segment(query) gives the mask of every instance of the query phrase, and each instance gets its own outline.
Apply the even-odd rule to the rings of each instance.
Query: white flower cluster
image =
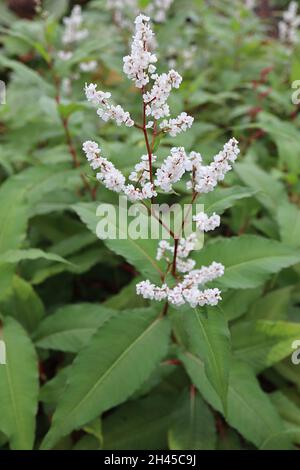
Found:
[[[150,16],[158,23],[162,23],[166,21],[167,13],[171,6],[173,2],[173,0],[152,0],[148,5],[145,12]]]
[[[239,154],[238,141],[234,138],[230,139],[209,165],[204,165],[200,153],[192,151],[188,155],[183,147],[172,147],[170,154],[156,170],[154,182],[151,174],[152,164],[158,159],[152,154],[146,129],[154,128],[152,144],[156,142],[157,120],[169,116],[170,112],[167,101],[172,89],[180,86],[182,77],[174,70],[158,75],[154,64],[157,60],[151,49],[153,34],[149,24],[149,18],[140,14],[135,21],[136,28],[130,55],[124,57],[124,71],[135,83],[136,87],[142,89],[144,109],[143,126],[134,123],[129,113],[120,106],[115,106],[110,103],[111,93],[96,90],[98,86],[92,83],[84,87],[87,99],[97,107],[97,113],[105,122],[112,118],[118,125],[123,124],[129,127],[134,125],[144,132],[148,155],[143,155],[130,174],[129,179],[133,184],[126,184],[125,176],[110,162],[101,156],[99,146],[94,142],[88,141],[83,144],[83,149],[92,168],[98,170],[97,177],[108,189],[125,194],[131,202],[157,197],[157,189],[167,192],[172,191],[175,183],[179,182],[185,173],[190,173],[187,188],[193,190],[193,197],[200,193],[206,193],[213,190],[219,181],[222,181]],[[192,307],[207,305],[216,305],[221,298],[220,289],[203,288],[207,283],[223,275],[225,269],[221,264],[213,262],[210,266],[195,270],[195,262],[189,255],[196,247],[197,235],[193,234],[185,239],[176,240],[173,246],[165,239],[159,243],[156,260],[165,260],[167,264],[167,273],[171,271],[176,283],[175,287],[170,287],[165,283],[161,286],[155,286],[148,279],[137,284],[137,293],[147,299],[160,301],[164,300],[176,306],[187,303]],[[173,136],[191,127],[194,119],[183,112],[175,119],[165,119],[159,124],[160,132],[166,132]],[[220,217],[214,213],[210,216],[202,212],[193,217],[197,227],[201,232],[213,230],[220,225]],[[153,117],[153,121],[147,121],[144,115]],[[152,88],[146,87],[153,80]]]
[[[81,29],[82,23],[83,22],[81,6],[79,5],[75,5],[71,13],[70,17],[64,17],[63,22],[65,26],[65,30],[63,34],[62,40],[63,44],[71,44],[80,41],[88,36],[88,29]]]
[[[127,185],[124,190],[125,195],[126,195],[131,202],[141,201],[142,200],[146,199],[150,199],[157,196],[157,194],[151,182],[147,182],[140,190],[140,188],[136,188],[132,185]]]
[[[109,103],[109,100],[111,96],[110,92],[97,91],[97,85],[92,83],[85,86],[85,92],[87,100],[97,106],[98,106],[97,113],[101,119],[102,118],[106,123],[110,119],[115,121],[117,125],[125,124],[126,126],[130,127],[134,125],[134,122],[131,118],[129,113],[124,111],[124,109],[119,105],[115,106]]]
[[[168,133],[173,137],[182,132],[185,131],[192,126],[194,119],[193,117],[189,116],[186,112],[182,112],[177,118],[162,121],[161,125],[160,123],[160,128],[164,131],[162,132]]]
[[[150,180],[150,172],[148,155],[142,155],[141,160],[140,162],[136,164],[134,170],[129,176],[129,180],[140,183],[142,185],[146,183]],[[152,157],[152,162],[156,162],[157,158],[154,154]]]
[[[203,232],[211,231],[218,227],[220,224],[220,216],[215,213],[213,213],[210,217],[206,214],[202,212],[199,213],[193,217],[193,219],[196,223],[197,229]]]
[[[94,60],[90,60],[92,61],[82,62],[80,64],[80,70],[84,72],[90,72],[95,71],[98,65],[96,61]]]
[[[86,141],[83,145],[83,150],[90,165],[94,170],[101,170],[96,173],[96,178],[108,189],[118,193],[123,192],[128,198],[132,202],[150,198],[157,195],[153,187],[152,183],[148,182],[141,188],[143,189],[136,188],[132,185],[126,185],[126,180],[122,172],[115,168],[112,162],[101,156],[101,152],[97,143],[92,141]]]
[[[171,155],[167,157],[160,168],[156,172],[156,177],[155,184],[160,187],[163,191],[168,192],[172,190],[172,185],[180,180],[186,171],[192,173],[192,181],[188,181],[187,188],[191,190],[192,186],[197,193],[206,193],[212,191],[219,181],[223,180],[227,172],[232,168],[230,164],[235,161],[239,153],[238,142],[233,138],[228,141],[224,146],[222,151],[215,156],[212,163],[208,166],[202,165],[202,158],[200,154],[194,151],[187,155],[183,147],[175,147],[171,149]]]
[[[297,31],[299,27],[300,23],[300,17],[297,13],[298,9],[298,5],[296,1],[292,1],[289,5],[288,10],[283,13],[282,21],[280,21],[278,25],[279,31],[279,36],[280,40],[287,43],[294,44],[298,42],[298,38]]]
[[[173,305],[178,306],[185,304],[186,302],[193,308],[200,306],[208,305],[215,306],[221,299],[221,293],[218,288],[208,289],[200,289],[199,287],[223,275],[224,273],[224,267],[222,264],[213,262],[210,266],[191,271],[183,277],[183,280],[174,287],[170,289],[165,283],[160,287],[153,284],[148,280],[138,283],[136,287],[136,291],[138,295],[142,295],[146,299],[155,300],[159,301],[166,300]]]
[[[156,74],[152,74],[151,77],[155,81],[151,90],[144,94],[143,98],[146,105],[146,116],[152,116],[156,119],[169,116],[170,112],[169,107],[167,103],[172,88],[179,88],[182,81],[182,77],[174,70],[170,70],[168,73],[164,73],[160,75]]]
[[[194,182],[188,182],[187,188],[191,188],[194,183],[195,192],[202,193],[207,193],[213,190],[219,181],[223,180],[227,172],[232,169],[231,163],[235,161],[240,151],[238,147],[238,142],[235,138],[231,138],[224,146],[222,151],[215,155],[211,164],[206,166],[201,164],[201,155],[194,152],[190,153],[190,160],[187,165],[187,171],[190,167],[193,174]]]
[[[83,145],[83,149],[89,162],[91,167],[95,170],[101,170],[96,174],[97,179],[103,183],[106,188],[116,192],[120,192],[124,190],[125,186],[125,178],[123,174],[118,170],[115,167],[112,163],[105,158],[101,156],[101,152],[98,144],[92,141],[86,141]]]
[[[161,167],[157,169],[156,173],[156,177],[155,184],[160,187],[163,191],[168,192],[172,190],[172,184],[178,182],[182,177],[185,172],[185,162],[187,157],[185,151],[183,147],[175,147],[171,149],[171,155],[166,158]]]
[[[131,23],[126,16],[127,14],[131,17],[138,15],[140,9],[139,0],[107,0],[107,8],[114,11],[114,20],[120,27],[125,28],[130,28]],[[166,21],[167,12],[171,6],[174,0],[151,0],[148,4],[144,9],[144,14],[151,16],[157,23],[161,23]]]
[[[179,241],[177,252],[177,260],[176,267],[178,272],[182,273],[186,273],[191,271],[195,266],[195,261],[188,257],[191,251],[194,250],[197,237],[195,233],[192,233],[187,239],[181,238]],[[174,246],[171,246],[170,243],[165,240],[159,242],[156,259],[159,260],[163,259],[170,265],[172,261],[171,259],[174,254]],[[169,253],[171,256],[170,258]]]
[[[131,54],[124,57],[123,59],[124,63],[123,70],[128,77],[130,79],[134,81],[137,88],[143,88],[149,81],[149,74],[153,74],[156,69],[153,64],[157,62],[157,56],[150,51],[154,35],[150,27],[149,22],[150,18],[140,14],[136,19],[135,22],[136,27],[131,48]]]
[[[74,46],[76,43],[84,39],[88,36],[88,30],[82,28],[83,19],[82,14],[81,5],[75,5],[72,10],[70,17],[63,18],[63,22],[65,26],[65,29],[62,36],[62,42],[67,48],[67,50],[62,50],[58,51],[57,56],[60,60],[65,61],[69,61],[73,56],[72,45]],[[90,60],[85,62],[81,62],[79,65],[79,70],[86,73],[94,71],[97,67],[98,63],[94,60]]]

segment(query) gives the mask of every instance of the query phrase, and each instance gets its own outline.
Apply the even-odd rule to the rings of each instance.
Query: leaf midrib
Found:
[[[151,331],[157,323],[161,321],[161,318],[157,318],[148,326],[146,330],[134,340],[126,350],[121,353],[121,354],[106,371],[96,382],[84,397],[81,401],[77,402],[77,404],[68,412],[68,416],[75,412],[89,397],[99,386],[105,380],[112,370],[114,370],[117,366],[122,360],[133,348],[133,347]]]

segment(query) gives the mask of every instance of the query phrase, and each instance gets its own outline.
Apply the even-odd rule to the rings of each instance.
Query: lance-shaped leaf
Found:
[[[300,260],[300,252],[277,241],[253,235],[246,235],[239,237],[235,237],[228,239],[222,239],[210,244],[196,254],[195,258],[199,264],[208,265],[214,261],[222,263],[225,267],[225,275],[217,281],[219,285],[234,288],[254,288],[265,282],[272,273],[277,273],[282,269],[297,264]]]
[[[242,321],[232,327],[231,331],[232,335],[232,345],[235,356],[243,361],[248,363],[258,372],[280,361],[292,353],[291,344],[296,340],[300,338],[300,324],[296,323],[280,321],[261,320],[255,321]]]
[[[156,259],[157,244],[157,240],[146,237],[146,239],[140,238],[133,238],[128,231],[126,226],[127,222],[123,220],[124,223],[119,223],[119,212],[117,207],[111,206],[111,214],[109,210],[107,216],[107,223],[112,234],[112,236],[103,240],[107,247],[116,253],[122,256],[142,274],[154,282],[159,283],[163,275],[163,270],[160,264]],[[101,219],[97,214],[97,205],[93,203],[80,203],[73,206],[74,210],[93,233],[96,233],[97,225]],[[146,230],[148,226],[149,218],[141,215]],[[124,217],[127,221],[127,211],[125,211]]]
[[[230,371],[228,393],[228,410],[226,419],[231,426],[238,430],[243,437],[254,444],[257,448],[268,450],[288,449],[292,448],[292,444],[290,440],[286,435],[283,423],[268,397],[261,389],[253,371],[247,365],[237,361],[232,361]],[[187,352],[179,355],[191,379],[202,395],[209,404],[218,411],[222,412],[222,406],[219,398],[207,378],[204,368],[204,362],[198,357],[193,354]]]
[[[117,312],[114,310],[104,307],[100,304],[92,303],[79,303],[81,304],[67,305],[60,308],[53,314],[45,319],[39,326],[34,336],[37,347],[52,349],[69,352],[78,352],[83,346],[87,344],[91,337],[101,325],[102,325]]]
[[[37,411],[38,395],[38,371],[36,354],[33,346],[28,336],[21,326],[13,318],[5,317],[4,324],[1,335],[6,347],[6,365],[0,365],[0,429],[9,439],[11,449],[18,450],[28,450],[32,449],[34,441],[35,425],[35,416]]]
[[[200,309],[182,308],[182,314],[178,314],[174,317],[175,325],[175,330],[179,327],[186,336],[186,346],[188,350],[201,358],[204,362],[206,374],[211,384],[220,398],[225,413],[226,415],[228,383],[230,356],[230,336],[225,316],[217,309],[212,313],[207,314],[204,309]]]
[[[149,376],[159,362],[167,352],[169,336],[169,320],[160,316],[158,309],[137,309],[130,311],[123,312],[111,319],[100,328],[91,339],[90,344],[79,353],[69,373],[69,379],[62,398],[54,415],[52,426],[43,443],[43,448],[51,448],[57,441],[61,437],[92,420],[103,412],[125,401]]]
[[[188,394],[187,390],[181,398],[181,403],[179,406],[178,412],[172,424],[168,434],[169,446],[171,450],[211,450],[215,449],[217,440],[215,424],[213,415],[206,403],[203,401],[198,392],[192,389]]]

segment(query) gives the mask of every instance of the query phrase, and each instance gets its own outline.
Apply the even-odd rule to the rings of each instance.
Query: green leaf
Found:
[[[117,409],[109,416],[103,420],[104,450],[155,450],[167,448],[167,433],[172,421],[172,413],[175,409],[177,396],[174,396],[168,389],[168,393],[153,393],[146,397],[138,400],[128,402]]]
[[[132,239],[123,228],[118,226],[118,221],[110,220],[110,224],[115,227],[118,233],[119,228],[121,231],[121,235],[125,238],[107,239],[103,242],[112,250],[116,253],[122,256],[131,264],[137,268],[140,273],[154,282],[160,283],[163,273],[162,269],[156,258],[157,245],[158,241],[150,239]],[[75,211],[92,232],[95,233],[99,219],[96,215],[97,205],[89,203],[79,203],[72,207]]]
[[[241,199],[249,198],[255,194],[255,191],[244,187],[239,186],[235,186],[231,188],[218,188],[214,191],[201,195],[200,203],[204,205],[204,210],[208,215],[214,212],[221,214],[227,209],[233,206],[235,202]]]
[[[282,202],[287,200],[287,196],[283,184],[266,172],[253,163],[239,163],[235,165],[235,170],[238,175],[246,185],[256,192],[255,196],[258,201],[272,213],[276,214],[278,206],[278,202]]]
[[[158,311],[154,309],[139,309],[120,313],[114,317],[98,330],[91,340],[88,346],[81,351],[74,362],[64,394],[53,417],[53,424],[42,445],[44,449],[53,447],[59,438],[90,421],[105,411],[123,402],[146,380],[167,351],[170,328],[167,318],[158,317]]]
[[[18,248],[25,238],[28,218],[28,209],[24,201],[24,187],[14,178],[12,178],[3,183],[0,189],[0,218],[1,222],[0,229],[0,256],[3,256],[8,250]],[[5,262],[0,262],[0,287],[1,297],[11,286],[14,269],[14,266],[7,266]]]
[[[223,314],[216,309],[213,313],[207,315],[205,311],[200,309],[195,309],[181,308],[181,317],[176,319],[177,325],[179,321],[188,337],[188,350],[198,356],[204,361],[206,374],[210,382],[219,396],[226,414],[228,385],[230,354],[230,336],[226,320]]]
[[[88,104],[84,102],[73,102],[71,103],[60,103],[58,106],[58,110],[60,114],[63,118],[67,118],[71,116],[73,113],[84,110],[88,108]]]
[[[213,450],[216,446],[216,438],[217,440],[214,418],[213,414],[197,392],[193,391],[189,392],[186,391],[181,399],[180,407],[168,433],[169,447],[172,450]]]
[[[100,304],[83,303],[72,305],[67,305],[60,308],[53,314],[45,319],[39,326],[34,336],[35,341],[37,346],[42,348],[58,350],[68,352],[77,352],[88,343],[91,337],[96,331],[101,326],[117,312],[104,307]]]
[[[232,345],[235,356],[243,361],[248,363],[258,372],[282,360],[293,352],[292,345],[293,341],[300,338],[300,324],[290,322],[262,320],[255,321],[243,321],[233,326],[231,330],[232,338]]]
[[[26,85],[30,85],[39,86],[40,90],[49,95],[54,94],[54,88],[38,73],[33,69],[27,66],[19,61],[13,60],[6,58],[3,54],[0,57],[0,65],[8,68],[13,70],[20,75],[23,79],[23,84],[26,80]]]
[[[30,284],[23,279],[17,276],[16,275],[13,279],[11,296],[7,300],[1,307],[4,314],[11,315],[29,332],[34,331],[39,323],[45,315],[45,312],[43,304],[41,300]]]
[[[260,319],[271,320],[284,320],[287,318],[289,305],[291,302],[291,294],[294,286],[289,286],[283,288],[272,291],[258,299],[251,307],[247,319],[251,319],[256,320]]]
[[[50,380],[43,385],[40,391],[39,400],[45,403],[50,403],[56,405],[59,401],[62,394],[65,388],[70,371],[71,366],[67,366],[57,371],[56,375]]]
[[[233,237],[229,239],[220,239],[215,242],[210,244],[199,251],[195,257],[199,264],[208,265],[214,261],[222,263],[225,267],[225,275],[217,282],[222,286],[239,289],[258,287],[269,278],[271,274],[278,272],[282,269],[297,264],[300,260],[300,252],[277,241],[253,235],[246,235],[238,237]]]
[[[70,262],[58,255],[54,253],[50,253],[39,249],[32,248],[25,250],[10,250],[6,252],[0,256],[0,262],[11,263],[17,263],[23,260],[28,260],[45,259],[51,261],[55,261],[60,263],[71,264]]]
[[[226,418],[229,424],[237,430],[244,438],[253,443],[256,447],[267,450],[290,449],[292,446],[290,441],[285,434],[283,423],[270,401],[268,397],[261,389],[252,370],[247,365],[233,360],[231,364],[228,393],[228,412]],[[219,398],[206,377],[204,369],[204,362],[198,357],[190,353],[183,353],[178,356],[184,364],[193,382],[208,403],[218,411],[222,412],[222,406]]]
[[[222,292],[222,301],[218,303],[218,308],[224,315],[228,322],[236,319],[240,317],[246,313],[257,298],[261,297],[262,289],[256,288],[258,289],[248,289],[238,290],[230,289],[226,291]],[[215,307],[208,307],[207,310],[209,315],[215,313]]]
[[[293,424],[299,427],[300,431],[300,408],[291,400],[283,393],[280,391],[276,391],[270,395],[272,402],[278,411],[280,415],[285,421]]]
[[[280,235],[281,239],[285,244],[296,248],[300,248],[300,210],[294,204],[287,203],[279,205],[277,213],[277,220],[279,225],[280,231]]]
[[[29,450],[33,447],[35,432],[35,416],[37,411],[38,395],[38,373],[36,353],[32,344],[29,338],[21,326],[13,318],[5,317],[2,337],[6,346],[6,365],[0,365],[0,430],[9,438],[11,450]]]

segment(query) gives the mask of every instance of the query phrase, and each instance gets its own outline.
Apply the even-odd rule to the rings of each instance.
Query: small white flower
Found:
[[[207,166],[202,165],[200,159],[194,163],[188,158],[186,164],[187,168],[192,168],[195,187],[195,190],[200,193],[207,193],[213,190],[219,182],[223,180],[227,172],[232,169],[231,163],[235,161],[240,151],[238,147],[238,141],[234,138],[232,138],[224,145],[223,150],[216,155],[215,156],[212,163]],[[190,181],[187,185],[189,189],[192,185]]]
[[[193,219],[196,223],[197,228],[201,231],[204,232],[211,231],[218,227],[220,224],[220,216],[215,213],[213,213],[210,217],[206,214],[203,212],[199,212],[198,214],[193,217]]]
[[[178,134],[185,131],[192,126],[194,119],[194,118],[188,115],[184,112],[182,112],[177,118],[168,120],[164,120],[160,125],[160,127],[164,132],[168,133],[173,137],[174,137]]]
[[[283,13],[282,20],[278,23],[279,33],[279,37],[282,42],[285,42],[290,44],[294,44],[298,42],[298,29],[300,25],[300,17],[297,13],[298,9],[298,5],[296,1],[291,1],[289,5],[288,10]]]
[[[65,28],[62,39],[63,44],[69,44],[77,42],[82,40],[88,36],[88,29],[81,29],[82,22],[83,22],[81,6],[79,5],[75,5],[71,13],[70,17],[63,18],[63,22],[65,26]]]
[[[124,65],[123,68],[124,73],[128,76],[128,78],[134,81],[137,88],[143,88],[149,81],[149,74],[153,68],[149,67],[157,61],[157,56],[150,51],[154,34],[149,25],[150,18],[143,15],[138,15],[135,21],[135,34],[133,38],[133,42],[131,48],[131,54],[123,58]]]
[[[163,284],[161,288],[156,286],[153,284],[148,280],[144,281],[142,281],[136,285],[136,291],[138,295],[142,295],[145,299],[155,300],[160,301],[166,299],[167,295],[168,289],[166,284]]]
[[[97,179],[103,183],[106,188],[119,193],[120,192],[124,191],[125,185],[125,178],[123,174],[118,170],[117,170],[113,164],[105,158],[101,156],[101,152],[97,143],[92,141],[86,141],[83,145],[83,151],[85,152],[87,160],[89,161],[90,165],[94,170],[99,169],[101,170],[96,174]]]
[[[64,61],[68,61],[73,57],[73,53],[71,51],[67,51],[62,50],[58,51],[57,55],[60,60]]]
[[[168,74],[164,73],[160,75],[153,76],[154,82],[153,86],[151,90],[144,94],[143,98],[146,105],[146,112],[147,116],[152,115],[155,119],[159,119],[166,116],[170,115],[169,107],[166,103],[172,89],[173,88],[178,88],[183,78],[174,70],[170,70]]]
[[[95,60],[93,60],[86,62],[82,62],[80,63],[80,67],[81,71],[86,72],[91,72],[95,70],[96,70],[98,64],[97,63]]]
[[[140,201],[146,199],[150,199],[157,196],[157,194],[152,183],[148,182],[141,188],[143,189],[137,188],[135,188],[132,184],[128,185],[124,188],[124,192],[128,199],[132,202]]]
[[[85,86],[85,92],[87,100],[95,105],[99,106],[97,110],[97,114],[102,120],[106,122],[110,120],[114,120],[118,126],[124,123],[127,127],[131,127],[134,125],[134,121],[131,118],[129,112],[124,111],[124,109],[119,105],[116,106],[109,103],[111,95],[109,92],[97,91],[97,85],[92,83]]]
[[[129,180],[131,181],[140,183],[142,185],[149,181],[150,179],[150,174],[149,159],[148,155],[142,155],[141,160],[140,162],[136,164],[134,170],[129,176]],[[156,161],[157,157],[154,155],[152,155],[152,163]]]
[[[163,191],[168,192],[172,190],[172,184],[178,182],[181,178],[185,172],[185,167],[186,155],[185,151],[183,147],[175,147],[171,149],[171,155],[167,157],[160,168],[156,172],[156,177],[155,184],[160,187]]]

